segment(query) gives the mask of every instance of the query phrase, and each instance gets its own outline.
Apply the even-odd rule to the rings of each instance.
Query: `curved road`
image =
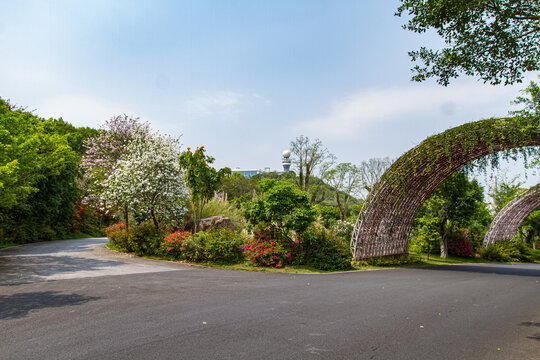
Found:
[[[311,275],[238,272],[189,266],[175,263],[154,261],[115,254],[104,247],[105,239],[83,239],[20,246],[0,251],[0,358],[7,359],[447,359],[540,359],[540,264],[484,264]]]

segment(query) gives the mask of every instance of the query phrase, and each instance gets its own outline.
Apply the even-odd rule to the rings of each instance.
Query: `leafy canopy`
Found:
[[[245,210],[244,215],[246,219],[250,224],[255,225],[261,224],[267,226],[286,237],[290,231],[301,232],[305,231],[315,219],[315,211],[310,202],[308,194],[304,191],[300,190],[296,185],[282,180],[278,181],[271,179],[263,179],[258,185],[258,189],[263,195],[256,199],[245,204]]]
[[[10,208],[16,205],[30,195],[38,190],[37,184],[48,176],[59,175],[68,163],[75,161],[75,154],[68,145],[67,136],[45,131],[45,122],[34,115],[21,109],[15,109],[7,102],[0,98],[0,207]]]
[[[412,62],[421,62],[412,68],[415,74],[412,79],[420,82],[432,77],[436,78],[438,83],[447,86],[451,79],[458,77],[460,73],[470,76],[478,76],[484,81],[495,85],[500,83],[511,84],[521,81],[524,72],[540,70],[540,3],[536,0],[401,0],[402,4],[397,10],[396,16],[409,15],[409,22],[402,27],[419,34],[433,28],[444,41],[446,46],[438,51],[422,47],[416,51],[409,52]]]

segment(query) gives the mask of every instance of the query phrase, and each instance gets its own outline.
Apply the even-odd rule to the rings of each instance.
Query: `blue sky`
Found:
[[[184,146],[205,146],[216,159],[215,166],[280,169],[280,153],[298,134],[319,138],[340,161],[358,163],[373,157],[397,157],[427,137],[456,125],[489,117],[506,115],[523,84],[510,87],[485,85],[473,78],[460,78],[444,89],[433,81],[419,84],[410,81],[411,64],[407,52],[422,45],[439,47],[441,41],[431,34],[416,35],[400,28],[406,20],[393,16],[399,1],[321,0],[243,1],[41,1],[0,0],[3,15],[0,20],[0,95],[45,117],[62,117],[73,125],[98,127],[113,115],[125,113],[149,122],[154,129],[177,136],[181,135]],[[522,165],[508,164],[509,171],[514,174]],[[538,181],[536,175],[529,174],[529,183]],[[536,74],[528,74],[526,81],[536,79]]]

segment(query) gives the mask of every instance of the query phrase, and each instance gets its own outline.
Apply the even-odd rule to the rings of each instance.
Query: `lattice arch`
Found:
[[[483,246],[485,247],[498,241],[508,239],[512,239],[516,233],[519,227],[529,214],[540,206],[540,185],[536,185],[511,201],[497,214],[490,226],[483,241]]]
[[[351,241],[351,250],[355,259],[408,253],[408,243],[414,219],[422,204],[432,191],[451,174],[473,161],[504,150],[535,147],[540,145],[539,123],[537,118],[513,118],[509,119],[489,119],[465,124],[428,138],[396,160],[392,166],[386,171],[368,195],[356,222]]]

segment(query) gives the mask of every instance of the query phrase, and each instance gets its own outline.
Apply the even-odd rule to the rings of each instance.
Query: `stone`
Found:
[[[219,229],[217,228],[227,227],[232,230],[234,230],[234,226],[231,220],[224,216],[213,216],[211,217],[197,220],[197,231],[207,232],[213,229]],[[192,232],[194,231],[194,221],[192,220],[185,224],[185,230]]]

